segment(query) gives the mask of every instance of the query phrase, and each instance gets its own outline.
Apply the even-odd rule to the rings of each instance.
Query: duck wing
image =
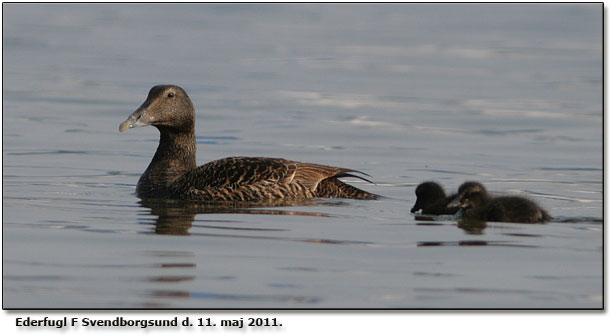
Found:
[[[329,166],[316,164],[299,162],[276,158],[250,157],[230,157],[210,162],[198,167],[187,174],[190,185],[197,189],[215,188],[214,189],[227,188],[236,189],[244,186],[267,185],[279,185],[298,184],[312,191],[316,190],[319,183],[324,180],[331,177],[355,177],[368,181],[368,180],[352,173],[363,173],[350,169]]]

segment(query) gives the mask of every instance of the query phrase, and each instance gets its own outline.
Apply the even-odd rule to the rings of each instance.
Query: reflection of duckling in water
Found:
[[[419,184],[415,191],[417,198],[416,202],[412,208],[410,213],[414,213],[422,209],[422,214],[437,215],[441,215],[445,214],[452,215],[456,214],[460,208],[458,206],[452,207],[448,207],[448,204],[456,197],[456,193],[447,197],[442,187],[436,182],[429,181]]]
[[[458,195],[453,201],[448,204],[448,208],[457,206],[463,209],[463,218],[477,219],[486,221],[528,223],[533,223],[546,221],[551,219],[550,215],[533,201],[521,197],[511,196],[492,197],[487,192],[484,186],[477,182],[465,182],[460,187],[458,191]]]

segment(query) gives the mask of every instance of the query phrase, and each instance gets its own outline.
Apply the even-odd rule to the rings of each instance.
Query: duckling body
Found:
[[[454,207],[448,207],[448,204],[456,197],[456,193],[446,197],[445,191],[438,183],[431,181],[420,183],[415,191],[417,197],[417,201],[411,209],[411,213],[414,213],[422,209],[422,214],[437,215],[442,215],[447,214],[452,215],[457,213],[460,208],[456,206]]]
[[[530,223],[535,223],[550,220],[551,216],[535,202],[522,197],[512,196],[506,196],[494,197],[490,196],[485,188],[481,183],[475,182],[465,182],[459,188],[457,197],[447,206],[458,206],[463,209],[463,217],[466,218],[486,221],[503,222]]]
[[[195,121],[195,112],[191,100],[182,88],[172,85],[159,85],[151,89],[145,102],[124,122],[120,126],[120,130],[151,125],[156,127],[160,133],[160,142],[153,159],[138,181],[136,192],[140,198],[157,198],[202,201],[234,201],[257,202],[280,201],[319,197],[332,197],[362,199],[375,199],[379,196],[348,185],[338,179],[344,177],[355,177],[365,179],[353,173],[361,173],[350,169],[287,160],[276,158],[250,157],[231,157],[210,162],[197,168],[196,161],[196,147],[194,127]]]

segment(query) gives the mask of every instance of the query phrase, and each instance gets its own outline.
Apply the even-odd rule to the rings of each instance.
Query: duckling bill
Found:
[[[264,202],[319,198],[376,199],[380,196],[357,188],[340,181],[344,177],[356,177],[370,182],[357,174],[365,174],[351,169],[293,161],[277,158],[253,157],[231,157],[213,161],[198,167],[196,163],[195,118],[195,109],[186,92],[180,87],[173,85],[158,85],[151,89],[144,103],[119,126],[119,131],[151,125],[160,131],[160,141],[153,159],[138,181],[136,191],[139,198],[155,198],[203,201]]]
[[[463,209],[463,218],[467,218],[488,221],[502,222],[533,223],[543,222],[551,219],[551,216],[535,202],[522,197],[510,196],[493,197],[489,195],[486,189],[481,183],[475,182],[465,182],[459,187],[458,194],[453,201],[448,204],[448,207],[459,207]]]

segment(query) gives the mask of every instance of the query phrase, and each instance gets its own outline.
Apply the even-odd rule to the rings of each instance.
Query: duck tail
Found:
[[[336,178],[351,177],[359,179],[367,182],[372,184],[376,184],[375,183],[364,177],[347,172],[343,172],[333,176]],[[359,171],[352,171],[366,176],[371,177],[370,175]]]
[[[541,209],[541,221],[550,221],[552,218],[546,210]]]
[[[356,177],[369,182],[368,180],[358,176],[350,174],[342,174],[340,176],[328,178],[320,182],[316,190],[316,197],[327,198],[344,198],[368,200],[374,200],[379,198],[381,196],[360,189],[340,181],[337,177]]]

